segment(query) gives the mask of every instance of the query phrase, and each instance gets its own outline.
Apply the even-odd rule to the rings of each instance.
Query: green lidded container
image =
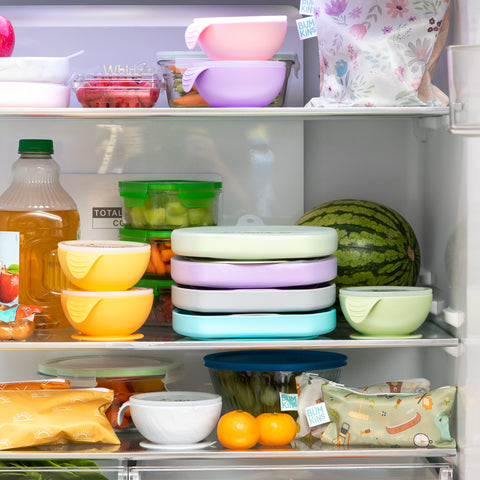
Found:
[[[161,180],[155,181],[143,180],[138,181],[119,181],[120,196],[124,198],[124,223],[127,228],[140,229],[161,230],[165,229],[170,230],[178,228],[197,226],[217,225],[220,217],[220,206],[222,182],[216,181],[184,180]]]

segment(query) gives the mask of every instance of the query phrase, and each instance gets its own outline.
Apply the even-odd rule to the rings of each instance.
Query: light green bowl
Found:
[[[432,289],[427,287],[366,286],[360,287],[341,288],[339,292],[339,300],[342,311],[348,323],[361,334],[371,336],[403,336],[411,334],[421,326],[427,318],[432,302]]]

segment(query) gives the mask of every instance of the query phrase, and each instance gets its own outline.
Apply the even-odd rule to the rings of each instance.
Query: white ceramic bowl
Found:
[[[220,416],[222,407],[222,399],[220,395],[203,392],[175,391],[165,391],[133,395],[121,407],[118,414],[118,420],[121,424],[126,407],[130,407],[131,417],[138,431],[149,441],[156,444],[193,444],[204,440],[215,428]]]

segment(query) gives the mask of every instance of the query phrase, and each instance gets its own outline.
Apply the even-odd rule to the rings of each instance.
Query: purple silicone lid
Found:
[[[211,261],[199,261],[180,256],[172,257],[171,262],[171,275],[174,281],[179,284],[215,288],[264,288],[287,287],[306,285],[312,285],[331,281],[337,276],[337,259],[334,255],[318,259],[306,260],[298,260],[275,262],[233,262]]]

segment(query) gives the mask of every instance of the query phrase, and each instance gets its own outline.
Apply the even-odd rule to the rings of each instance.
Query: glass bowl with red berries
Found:
[[[72,79],[71,86],[75,93],[78,100],[83,107],[90,108],[152,108],[158,99],[163,86],[157,74],[141,74],[129,75],[107,74],[78,74]]]

